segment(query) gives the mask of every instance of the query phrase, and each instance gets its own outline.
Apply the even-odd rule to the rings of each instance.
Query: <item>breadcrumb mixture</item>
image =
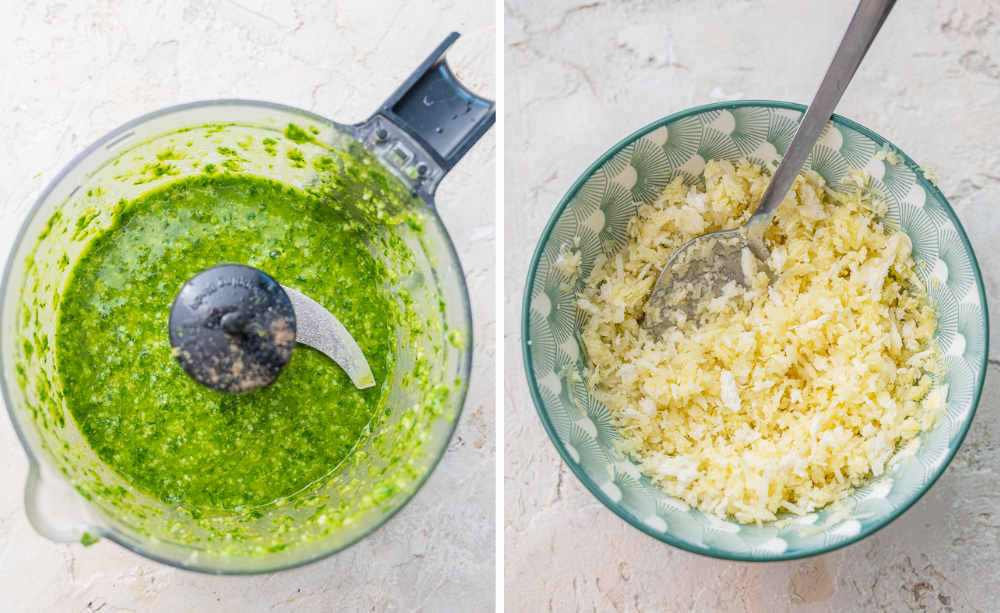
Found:
[[[882,474],[896,449],[932,424],[944,403],[933,376],[940,371],[940,354],[932,338],[936,323],[934,309],[917,274],[908,236],[881,223],[887,207],[859,170],[850,173],[850,189],[834,193],[814,171],[799,176],[764,237],[771,253],[766,263],[777,278],[754,286],[743,301],[724,298],[711,305],[712,317],[683,323],[658,341],[640,326],[644,305],[661,268],[680,245],[697,235],[741,225],[756,206],[769,180],[769,173],[749,162],[709,161],[704,169],[705,188],[688,187],[677,178],[654,203],[641,205],[629,228],[630,244],[613,259],[596,265],[576,303],[588,315],[581,332],[588,361],[586,376],[595,396],[609,407],[622,437],[622,449],[640,463],[641,470],[666,492],[708,513],[746,523],[771,521],[780,513],[807,514],[847,495],[868,478]]]

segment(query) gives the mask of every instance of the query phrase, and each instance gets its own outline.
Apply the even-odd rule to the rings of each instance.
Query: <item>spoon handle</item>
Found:
[[[861,0],[845,33],[833,59],[787,150],[748,225],[752,229],[756,227],[765,228],[787,193],[856,71],[875,37],[895,3],[895,0]]]

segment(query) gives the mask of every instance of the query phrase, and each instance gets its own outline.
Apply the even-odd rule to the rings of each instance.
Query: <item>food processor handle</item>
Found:
[[[444,57],[446,51],[460,36],[453,31],[381,106],[371,118],[357,127],[359,140],[385,163],[402,175],[427,202],[431,202],[438,183],[448,172],[495,122],[495,103],[474,94],[459,82],[448,66]]]

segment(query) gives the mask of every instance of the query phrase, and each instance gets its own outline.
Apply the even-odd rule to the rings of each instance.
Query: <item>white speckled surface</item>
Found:
[[[452,29],[464,34],[448,56],[456,73],[477,92],[494,98],[494,3],[435,0],[408,2],[330,1],[153,1],[23,2],[16,0],[0,4],[0,133],[5,144],[0,155],[0,259],[5,259],[18,225],[44,185],[82,148],[124,121],[161,107],[198,99],[225,97],[257,98],[299,106],[347,123],[365,119]],[[488,133],[442,183],[436,198],[446,225],[454,235],[473,299],[475,354],[473,379],[459,429],[437,471],[409,505],[376,534],[335,557],[296,570],[255,577],[214,577],[176,570],[148,561],[106,541],[90,547],[54,545],[37,535],[28,524],[20,502],[27,462],[6,416],[0,418],[0,492],[0,611],[173,611],[488,610],[494,603],[494,335],[494,200],[491,188],[495,174],[495,138]]]
[[[694,105],[730,98],[768,98],[808,102],[857,2],[680,0],[636,3],[509,0],[505,3],[506,141],[505,164],[505,467],[505,605],[509,611],[869,611],[997,611],[996,569],[1000,561],[1000,503],[995,466],[1000,446],[1000,369],[992,362],[976,420],[963,446],[944,476],[920,502],[886,529],[855,545],[817,558],[778,564],[728,563],[686,553],[647,537],[620,519],[591,496],[562,462],[542,429],[527,391],[520,354],[520,314],[523,285],[532,251],[546,221],[564,192],[590,163],[624,136],[657,118]],[[939,184],[960,217],[978,254],[991,298],[1000,289],[997,203],[1000,187],[1000,6],[988,0],[899,2],[837,110],[889,138],[920,163],[937,169]]]

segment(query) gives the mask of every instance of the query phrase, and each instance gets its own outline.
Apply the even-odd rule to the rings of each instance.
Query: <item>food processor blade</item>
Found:
[[[341,322],[321,305],[298,290],[281,285],[267,274],[253,267],[235,264],[223,264],[205,270],[192,277],[180,290],[171,308],[169,324],[170,342],[175,356],[189,376],[203,385],[228,393],[244,392],[265,387],[275,380],[290,360],[295,343],[301,343],[317,349],[339,365],[358,389],[375,386],[374,377],[362,349]]]
[[[292,303],[297,323],[296,342],[304,344],[320,351],[341,366],[356,387],[360,389],[365,389],[376,385],[373,374],[362,350],[350,333],[336,317],[321,305],[301,292],[287,286],[282,286]]]

